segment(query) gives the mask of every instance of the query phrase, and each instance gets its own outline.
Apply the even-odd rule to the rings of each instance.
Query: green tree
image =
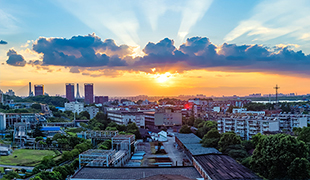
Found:
[[[52,143],[52,139],[48,137],[46,138],[46,142],[48,146],[49,147]]]
[[[192,132],[189,126],[187,125],[183,125],[180,130],[179,132],[185,134],[187,134],[192,133]]]
[[[294,133],[296,132],[298,135],[298,140],[300,140],[308,144],[310,141],[310,127],[304,127],[302,128],[301,129],[299,128],[295,129],[295,132],[293,128]]]
[[[305,158],[295,158],[288,168],[288,175],[290,179],[308,179],[310,176],[310,165],[309,161]]]
[[[241,140],[240,136],[237,135],[233,132],[227,132],[222,134],[220,139],[218,143],[219,150],[222,152],[225,152],[227,150],[228,146],[232,145],[241,144]]]
[[[195,119],[194,123],[194,127],[198,128],[198,125],[203,122],[204,122],[204,120],[200,118],[196,118],[198,119]]]
[[[79,113],[78,116],[79,119],[84,116],[85,117],[88,119],[90,119],[90,115],[87,111],[83,111]]]
[[[204,135],[203,139],[201,140],[202,144],[202,146],[207,147],[212,147],[217,148],[218,144],[219,141],[221,136],[217,129],[213,128],[214,129],[211,129],[208,133]]]
[[[272,135],[262,138],[256,146],[252,158],[250,162],[251,169],[258,173],[264,177],[270,179],[280,179],[289,178],[292,174],[293,169],[296,169],[296,164],[301,162],[304,164],[301,166],[306,166],[310,162],[306,162],[303,160],[299,160],[295,158],[307,158],[309,150],[308,146],[303,142],[289,135],[285,134],[275,134],[277,135]],[[306,168],[302,170],[307,171]]]
[[[111,140],[107,140],[103,142],[99,147],[99,149],[101,149],[108,150],[112,148],[112,144]]]
[[[40,110],[41,110],[41,105],[37,103],[33,104],[32,103],[31,108],[35,109]]]
[[[67,151],[63,153],[62,158],[62,159],[67,160],[72,160],[73,158],[73,154],[69,151]]]
[[[252,136],[252,140],[251,141],[254,146],[254,149],[259,143],[259,142],[263,140],[266,136],[261,134],[262,133],[258,133]]]
[[[109,127],[109,126],[104,130],[109,131],[117,131],[117,128],[115,127]]]
[[[38,177],[42,179],[43,180],[61,180],[61,174],[58,172],[56,172],[42,171],[36,175]]]
[[[198,126],[198,130],[196,131],[196,135],[201,138],[203,138],[205,134],[209,133],[207,132],[214,128],[217,128],[217,122],[213,121],[207,121],[200,123]]]
[[[10,180],[18,178],[20,178],[20,177],[17,172],[11,171],[12,172],[8,172],[8,174],[4,175],[2,179],[6,180]]]
[[[37,142],[43,140],[43,137],[41,136],[39,136],[35,138],[35,142]]]
[[[136,139],[140,139],[141,137],[141,136],[138,126],[137,127],[135,123],[129,123],[127,126],[127,133],[130,133],[134,134]]]
[[[41,136],[43,137],[44,135],[41,129],[42,128],[41,124],[37,124],[34,130],[33,135],[34,138]]]
[[[95,131],[99,131],[102,130],[98,127],[94,127],[93,130]]]

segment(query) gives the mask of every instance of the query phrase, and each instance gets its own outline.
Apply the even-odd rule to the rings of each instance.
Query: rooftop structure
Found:
[[[157,168],[151,167],[120,167],[116,168],[110,167],[103,168],[85,167],[80,170],[74,175],[70,178],[73,180],[91,179],[94,180],[109,180],[113,179],[124,180],[124,179],[129,180],[137,180],[139,179],[151,177],[157,175],[174,175],[183,176],[190,179],[194,179],[201,178],[201,176],[195,168],[190,166],[188,167],[155,167]]]
[[[213,154],[222,154],[217,149],[213,148],[203,147],[201,143],[200,144],[201,139],[199,137],[192,133],[191,134],[187,134],[175,133],[175,140],[178,145],[183,149],[184,149],[185,154],[192,160],[192,157],[196,155]]]
[[[116,151],[114,150],[106,150],[94,149],[90,149],[84,152],[79,155],[79,164],[80,168],[83,166],[93,166],[108,167],[112,162],[113,156],[115,155]]]
[[[86,131],[84,132],[78,133],[76,134],[80,137],[82,137],[86,139],[99,139],[101,140],[110,139],[118,134],[118,131]]]
[[[112,149],[121,150],[129,150],[127,151],[131,152],[131,145],[133,145],[135,141],[135,135],[117,135],[111,138],[112,142]]]

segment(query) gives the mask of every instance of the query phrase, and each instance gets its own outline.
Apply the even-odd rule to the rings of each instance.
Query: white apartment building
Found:
[[[130,122],[132,122],[136,123],[137,126],[143,128],[145,127],[145,121],[143,112],[138,112],[120,111],[107,111],[107,115],[111,120],[112,121],[117,123],[118,124],[122,124],[126,125]]]
[[[0,131],[2,131],[6,129],[6,115],[4,113],[0,113]]]
[[[254,135],[258,133],[264,134],[262,133],[272,132],[283,131],[283,130],[291,132],[294,127],[307,127],[307,117],[287,115],[283,116],[281,114],[275,117],[257,116],[235,116],[222,118],[218,120],[218,131],[221,133],[232,131],[239,135],[243,138],[249,140]]]
[[[280,114],[274,117],[274,118],[278,119],[280,123],[280,129],[290,131],[295,127],[301,127],[299,128],[306,127],[307,127],[308,119],[310,116],[301,114]]]
[[[93,106],[88,106],[90,107],[85,107],[84,110],[88,112],[90,115],[90,119],[92,119],[96,116],[99,111],[99,108],[97,108]]]
[[[272,120],[268,118],[256,117],[255,118],[248,116],[243,116],[245,117],[241,117],[221,118],[218,122],[218,131],[221,133],[232,131],[244,139],[250,140],[253,135],[254,135],[258,133],[262,134],[266,132],[278,131],[280,130],[279,121],[277,120]]]
[[[70,103],[65,103],[65,110],[68,111],[72,111],[74,114],[75,112],[79,114],[80,112],[84,111],[84,103],[76,102],[68,102]]]

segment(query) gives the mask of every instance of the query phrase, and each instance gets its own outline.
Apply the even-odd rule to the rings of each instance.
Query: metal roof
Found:
[[[198,155],[211,154],[213,153],[220,154],[222,153],[217,150],[217,149],[209,147],[203,147],[202,144],[184,144],[185,147],[190,151],[192,155]]]
[[[145,178],[161,174],[174,175],[178,175],[193,179],[201,178],[201,176],[197,170],[193,167],[188,166],[186,167],[106,167],[102,168],[94,167],[84,167],[77,172],[76,174],[71,177],[72,180],[77,179],[88,179],[97,180],[112,179],[116,179],[120,180],[123,179],[127,179],[131,180]]]
[[[175,133],[175,137],[176,137],[184,144],[199,144],[201,140],[199,137],[192,133],[189,134]]]
[[[46,126],[44,127],[42,127],[41,130],[44,131],[60,131],[60,127],[54,126],[49,126],[51,127]]]
[[[227,155],[213,154],[208,154],[210,155],[205,155],[195,156],[193,157],[200,165],[207,174],[212,180],[233,180],[231,179],[240,180],[261,180],[263,179],[259,177],[253,172],[249,169],[235,161],[233,158]]]

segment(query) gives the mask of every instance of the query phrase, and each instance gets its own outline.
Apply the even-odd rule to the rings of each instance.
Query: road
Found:
[[[28,170],[26,169],[31,170],[35,167],[29,166],[19,166],[5,165],[0,164],[0,167],[4,167],[13,168],[25,169]]]
[[[175,147],[174,146],[175,141],[175,137],[167,137],[168,141],[163,143],[165,150],[167,153],[167,154],[173,162],[173,166],[178,165],[176,166],[182,166],[183,159],[186,159],[186,157],[184,153],[180,151]],[[176,163],[177,161],[177,164]]]

